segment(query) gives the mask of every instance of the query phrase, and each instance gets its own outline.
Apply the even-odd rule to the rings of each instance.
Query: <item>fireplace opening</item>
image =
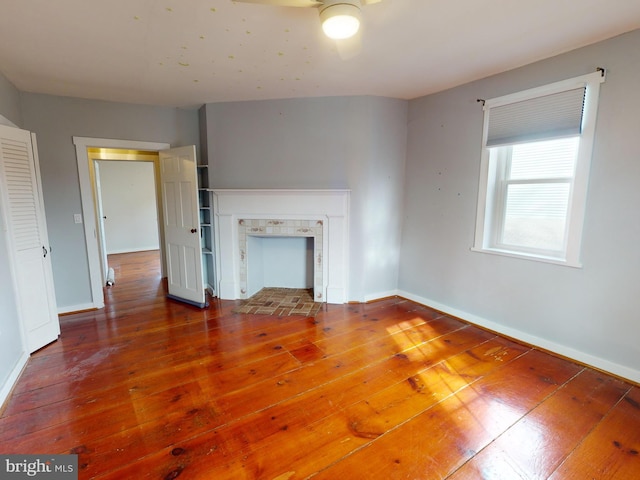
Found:
[[[290,271],[298,273],[298,278],[303,277],[305,286],[296,288],[306,288],[307,278],[312,277],[313,297],[315,302],[325,302],[324,281],[324,251],[325,245],[323,241],[324,219],[238,219],[238,239],[240,298],[249,298],[252,292],[259,290],[264,283],[265,265],[270,265],[275,262],[274,257],[288,264],[286,268],[279,264],[274,270],[282,274]],[[249,272],[248,263],[250,262],[249,245],[250,240],[260,262],[253,266],[254,271],[251,289],[249,285]],[[272,238],[281,239],[294,238],[293,243],[273,243],[263,240]],[[291,268],[294,263],[304,266],[304,274],[300,274],[301,269]],[[306,260],[294,261],[295,255]],[[283,250],[290,250],[289,254],[282,256]],[[272,282],[271,275],[267,275],[268,283]],[[311,264],[307,261],[310,255],[312,257]],[[263,253],[266,247],[269,252]],[[295,248],[288,248],[295,244]],[[297,238],[299,243],[294,243]],[[301,283],[298,279],[296,284]]]
[[[247,297],[252,296],[263,288],[269,287],[314,289],[314,237],[270,236],[247,235]]]

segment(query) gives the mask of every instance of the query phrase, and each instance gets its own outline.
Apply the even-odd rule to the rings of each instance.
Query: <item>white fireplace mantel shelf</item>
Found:
[[[289,225],[297,221],[310,225],[309,220],[314,222],[313,236],[323,244],[316,247],[315,274],[314,296],[316,301],[332,303],[347,303],[348,267],[349,217],[350,190],[252,189],[213,189],[218,291],[221,299],[235,299],[246,298],[246,272],[244,238],[247,233],[246,227],[248,220],[258,224],[273,225],[282,221]],[[275,229],[273,235],[284,236],[305,234],[293,233],[287,234],[284,229]],[[259,235],[271,235],[272,230],[268,227],[259,231]]]

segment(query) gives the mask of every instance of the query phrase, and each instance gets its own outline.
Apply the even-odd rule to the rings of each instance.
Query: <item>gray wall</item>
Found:
[[[116,161],[102,160],[97,162],[99,166],[99,173],[104,220],[106,250],[108,254],[159,249],[159,231],[154,166],[153,162],[141,161]]]
[[[210,185],[215,188],[268,188],[351,189],[350,260],[349,299],[360,301],[396,290],[398,270],[403,182],[406,143],[407,101],[375,97],[333,97],[207,104],[205,109],[210,178]]]
[[[542,345],[640,381],[640,324],[638,320],[640,277],[640,149],[638,145],[640,100],[640,30],[509,72],[410,102],[405,207],[405,223],[403,227],[399,289],[411,296]],[[584,267],[580,269],[472,252],[478,185],[483,114],[477,98],[490,98],[592,72],[599,66],[607,68],[607,79],[601,89],[581,257]]]
[[[82,212],[75,148],[72,140],[72,136],[94,137],[169,143],[173,146],[199,144],[198,111],[88,100],[27,93],[23,93],[21,100],[24,128],[37,133],[44,198],[49,236],[53,248],[52,261],[58,308],[70,309],[77,305],[84,305],[92,301],[83,225],[74,224],[73,214]]]
[[[20,105],[20,93],[10,81],[0,72],[0,115],[4,117],[14,124],[21,128],[22,125],[22,115]],[[0,117],[0,123],[2,123],[2,119]]]

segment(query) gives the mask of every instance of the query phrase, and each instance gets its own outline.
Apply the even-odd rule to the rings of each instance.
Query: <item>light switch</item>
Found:
[[[82,215],[80,214],[74,214],[74,222],[77,224],[82,224]]]

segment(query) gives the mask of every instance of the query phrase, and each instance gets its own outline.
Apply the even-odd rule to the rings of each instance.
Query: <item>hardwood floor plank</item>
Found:
[[[337,459],[348,455],[362,446],[370,444],[379,436],[377,432],[354,431],[353,420],[348,411],[343,411],[309,425],[294,439],[289,438],[286,443],[281,443],[274,449],[264,448],[248,455],[244,455],[228,465],[222,466],[223,470],[215,469],[216,478],[275,478],[288,472],[295,472],[295,478],[303,478],[333,463]],[[428,409],[431,404],[437,404],[439,398],[445,398],[451,394],[451,385],[445,381],[429,383],[433,394],[424,398],[421,408]],[[329,475],[330,478],[389,478],[384,471],[372,476],[367,476],[371,473],[359,469],[345,477]],[[304,450],[297,449],[297,445],[308,445],[311,447]],[[408,388],[416,397],[422,394]],[[400,386],[407,385],[406,376]],[[291,435],[295,434],[290,428],[286,434]],[[437,366],[428,369],[435,372]],[[202,477],[196,476],[196,478],[206,478],[204,473]],[[439,378],[434,373],[433,378]],[[363,400],[367,404],[370,400]],[[394,425],[387,425],[391,429]],[[410,412],[404,414],[410,416]],[[281,470],[286,466],[286,470]]]
[[[371,351],[380,352],[381,342],[376,339],[378,350],[372,350],[368,344],[360,345],[352,349],[291,372],[276,381],[268,382],[260,382],[241,390],[218,396],[214,402],[209,402],[215,405],[216,410],[224,411],[231,418],[238,418],[257,410],[258,411],[291,397],[296,397],[308,389],[308,385],[314,385],[340,378],[357,370],[376,363],[376,359],[371,356]],[[399,346],[394,336],[407,334],[404,330],[399,330],[390,335],[385,331],[379,335],[386,335],[386,344],[390,348],[384,354],[388,357],[393,357],[398,350]],[[492,335],[477,329],[475,333],[475,342],[484,341]],[[163,443],[157,444],[158,448],[164,447],[169,439],[165,439]],[[128,450],[132,453],[135,449],[130,443]],[[228,419],[219,419],[220,425]],[[452,342],[443,341],[443,345],[447,345]],[[149,434],[144,439],[149,443]],[[455,324],[459,327],[463,324]],[[88,459],[87,464],[92,462]],[[102,462],[102,459],[96,460]]]
[[[604,416],[622,397],[630,388],[623,382],[601,374],[592,370],[585,369],[513,426],[468,462],[450,478],[452,479],[483,478],[505,478],[505,472],[513,472],[513,478],[538,479],[546,479],[578,444],[601,420]]]
[[[62,316],[60,340],[33,354],[0,416],[0,452],[5,453],[76,453],[79,458],[79,479],[118,479],[129,478],[248,479],[353,478],[488,479],[589,478],[625,480],[639,477],[640,389],[614,378],[498,336],[440,312],[397,297],[365,304],[324,305],[315,318],[233,314],[239,302],[213,299],[205,310],[166,299],[156,251],[109,256],[116,269],[116,285],[105,290],[105,309]]]
[[[203,367],[208,367],[215,365],[218,370],[223,366],[219,364],[220,360],[217,355],[223,352],[234,351],[234,355],[225,355],[225,369],[232,369],[236,366],[230,363],[231,358],[241,358],[244,364],[254,360],[254,354],[258,359],[262,359],[266,354],[277,354],[278,350],[271,351],[279,346],[280,341],[284,339],[277,335],[277,331],[284,328],[290,339],[295,324],[285,324],[284,327],[280,323],[276,327],[267,325],[264,321],[265,325],[256,325],[256,329],[244,333],[243,337],[238,338],[239,343],[246,345],[258,338],[259,349],[250,351],[246,348],[242,350],[237,348],[238,344],[224,345],[216,344],[215,349],[215,354],[207,355],[206,359],[198,358],[188,361],[188,357],[184,355],[184,351],[179,351],[179,356],[180,366],[174,367],[174,374],[188,374],[191,378],[195,374],[190,371],[181,371],[179,369],[190,370],[194,364]],[[142,375],[136,375],[137,383],[131,386],[138,393],[142,391],[153,391],[152,387],[143,381],[148,375],[152,375],[158,379],[154,373]],[[76,389],[71,392],[73,385],[70,378],[60,377],[60,381],[63,382],[65,395],[67,397],[72,395],[77,399],[81,393]],[[78,369],[77,363],[85,360],[81,357],[73,356],[74,368],[68,369],[63,366],[58,365],[54,370],[61,368],[67,372],[72,372]],[[149,372],[155,372],[159,364],[159,357],[154,356],[148,360],[153,364],[148,369]],[[88,384],[82,378],[79,386],[89,386],[90,392],[96,392],[96,386]],[[116,364],[118,365],[122,363],[129,364],[136,362],[130,358],[120,358]],[[124,374],[123,381],[129,381],[134,370],[130,370],[126,372],[120,372]],[[266,348],[267,352],[263,351],[265,347],[264,339],[276,336],[272,342],[266,344]],[[137,363],[135,369],[140,371],[146,369],[143,364]],[[148,358],[147,350],[139,349],[134,351],[141,351],[144,358]],[[51,392],[46,392],[47,399],[55,401],[55,397],[51,396]],[[28,403],[22,400],[23,394],[20,402],[16,402],[15,405],[25,405]],[[114,371],[104,372],[110,376],[114,376]],[[298,319],[296,322],[300,328],[304,328]],[[42,388],[34,391],[41,393]],[[182,338],[188,340],[183,333]],[[229,373],[235,375],[235,370]],[[210,375],[206,372],[201,375]],[[106,368],[104,364],[100,368]],[[225,332],[226,335],[232,332]],[[43,373],[48,372],[43,369]],[[9,411],[7,414],[14,413]],[[161,379],[158,380],[162,383]]]
[[[478,452],[556,389],[579,371],[580,367],[535,351],[530,351],[509,363],[509,368],[499,368],[466,387],[455,392],[430,408],[420,412],[413,401],[404,401],[401,405],[389,400],[369,404],[370,409],[362,419],[379,427],[387,425],[403,427],[371,431],[376,438],[371,443],[318,474],[315,478],[371,478],[393,478],[400,471],[410,478],[445,478]],[[413,414],[403,423],[397,422],[408,410]],[[431,383],[425,382],[427,393],[431,388]]]
[[[586,437],[549,478],[553,480],[558,480],[573,476],[573,478],[596,478],[600,480],[625,479],[640,478],[640,387],[634,387],[613,407],[607,416]]]
[[[284,397],[297,394],[299,390],[289,391],[285,387],[291,384],[302,385],[294,388],[304,388],[304,382],[297,382],[291,378],[280,379],[277,390],[268,390],[266,395],[264,384],[259,382],[248,391],[233,392],[227,395],[220,391],[220,384],[214,384],[202,385],[205,389],[213,395],[217,394],[218,398],[215,402],[218,406],[218,410],[224,411],[228,415],[240,415],[259,407],[256,403],[255,397],[259,396],[262,402],[266,402],[265,406],[278,401]],[[341,368],[339,375],[349,371],[349,366],[352,362],[352,358],[358,359],[352,368],[358,368],[373,360],[368,357],[362,358],[363,354],[369,352],[369,348],[366,344],[356,347],[354,353],[346,352],[341,353],[337,358],[330,359],[328,363],[335,363],[335,368]],[[308,369],[300,373],[310,374],[316,377],[326,377],[326,366],[322,365],[314,365],[312,370]],[[136,440],[135,431],[133,435],[128,437],[127,450],[135,456],[136,449],[135,445],[142,442]],[[254,332],[246,337],[247,341],[241,343],[251,343],[254,338],[259,338],[263,343],[269,340],[268,335]],[[380,332],[381,336],[389,337],[388,344],[392,350],[390,354],[398,350],[397,344],[385,329]],[[208,421],[207,428],[225,422],[225,418],[208,419],[212,422],[218,422],[211,425]],[[259,347],[262,351],[265,344],[269,345],[269,349],[278,347],[278,345],[273,346],[272,343],[264,343]],[[159,447],[165,446],[167,440],[162,443],[164,437],[158,437]],[[144,443],[148,445],[151,438],[149,434],[145,434]],[[188,416],[177,420],[177,422],[190,421]],[[276,382],[270,382],[266,387],[271,387]],[[85,445],[82,450],[89,452]],[[107,439],[108,442],[114,442],[114,439]],[[246,357],[247,347],[243,351]],[[396,336],[403,332],[395,332]],[[122,439],[116,442],[122,444]],[[462,325],[458,321],[457,327]],[[60,435],[56,440],[60,442]],[[248,398],[250,403],[246,406]],[[136,386],[136,390],[142,387]],[[276,397],[272,396],[277,393]]]
[[[298,367],[301,364],[286,351],[239,367],[220,371],[213,373],[205,369],[199,370],[193,366],[171,372],[184,380],[167,382],[167,370],[146,376],[144,380],[140,378],[132,380],[120,382],[106,390],[87,398],[77,396],[67,400],[43,405],[34,412],[28,411],[7,417],[5,424],[6,432],[24,436],[30,433],[37,435],[43,440],[47,439],[47,433],[52,431],[55,438],[48,439],[48,445],[60,445],[65,437],[55,434],[55,429],[49,428],[65,422],[76,423],[84,419],[90,424],[100,422],[102,417],[117,417],[125,414],[116,410],[113,405],[118,403],[118,398],[128,397],[139,402],[153,402],[154,396],[166,392],[168,383],[181,386],[206,378],[209,390],[218,389],[223,392],[225,388],[232,391],[240,388],[250,381],[255,382],[270,378]],[[49,432],[42,432],[43,426],[47,427]],[[127,428],[136,427],[136,422]],[[96,436],[92,433],[84,438]],[[76,445],[66,445],[67,449]],[[120,425],[120,429],[126,428]],[[163,412],[159,411],[160,417]]]
[[[284,464],[291,467],[296,466],[297,478],[312,473],[370,440],[367,436],[353,435],[347,417],[347,413],[342,406],[365,401],[371,391],[376,391],[391,383],[406,384],[419,370],[424,369],[424,363],[413,361],[402,355],[393,355],[377,366],[369,365],[364,369],[341,377],[301,396],[294,397],[257,414],[245,418],[240,423],[227,425],[216,430],[215,438],[208,434],[175,447],[189,454],[178,459],[171,459],[168,450],[151,458],[142,460],[135,470],[120,470],[107,477],[134,476],[143,469],[153,471],[156,477],[178,468],[180,464],[189,478],[205,478],[210,475],[215,478],[274,478],[282,473],[278,469]],[[505,348],[504,344],[493,339],[487,342],[483,331],[481,335],[476,335],[476,344],[488,344],[485,349]],[[220,455],[231,458],[222,465],[215,466],[209,461],[212,455]],[[477,363],[493,360],[495,367],[503,363],[490,356],[490,360],[476,359]],[[522,351],[522,347],[514,345],[514,357]],[[203,454],[209,451],[215,439],[215,453]],[[450,386],[442,381],[446,394],[450,393]],[[307,445],[306,451],[300,451],[299,445]],[[245,441],[239,445],[235,442],[240,437]],[[454,355],[458,349],[454,347],[449,354]],[[286,432],[286,444],[280,437]]]

